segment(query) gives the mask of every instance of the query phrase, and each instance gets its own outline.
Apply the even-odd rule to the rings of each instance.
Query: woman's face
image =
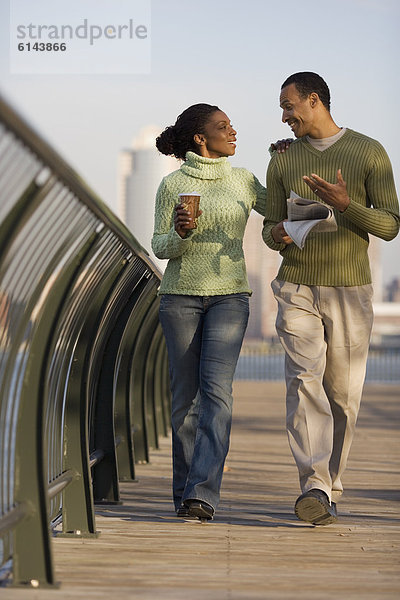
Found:
[[[210,158],[217,158],[234,155],[236,147],[236,132],[233,128],[227,115],[221,111],[214,111],[205,126],[203,134],[195,134],[194,139],[199,149],[199,155]]]

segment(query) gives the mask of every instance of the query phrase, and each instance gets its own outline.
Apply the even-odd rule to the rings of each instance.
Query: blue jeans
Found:
[[[167,344],[172,398],[173,476],[173,497],[176,510],[185,499],[199,499],[205,501],[215,509],[218,503],[225,459],[228,451],[232,416],[232,382],[249,316],[249,301],[247,293],[215,296],[166,295],[161,296],[159,316]]]

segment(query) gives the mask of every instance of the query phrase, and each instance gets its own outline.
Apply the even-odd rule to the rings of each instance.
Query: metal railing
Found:
[[[258,343],[244,344],[239,359],[235,374],[235,379],[240,380],[257,380],[261,381],[268,380],[283,380],[285,373],[285,358],[283,349],[279,342],[270,343],[261,341]],[[370,345],[365,382],[370,383],[400,383],[400,347],[394,347],[374,346]]]
[[[166,351],[158,320],[158,290],[160,273],[130,232],[62,159],[4,100],[0,98],[0,520],[0,565],[11,565],[11,575],[8,581],[17,586],[55,586],[51,544],[51,529],[62,521],[62,536],[97,537],[94,507],[95,503],[120,503],[119,480],[134,480],[136,462],[149,460],[149,447],[157,447],[159,436],[168,433],[170,403]]]

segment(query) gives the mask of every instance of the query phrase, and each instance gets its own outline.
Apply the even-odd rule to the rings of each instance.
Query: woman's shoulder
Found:
[[[170,182],[172,182],[179,178],[180,178],[185,175],[184,174],[180,167],[179,169],[175,170],[164,176],[163,181]]]
[[[253,175],[247,168],[241,167],[232,167],[232,170],[236,175],[244,177],[252,177]]]
[[[252,172],[245,168],[233,167],[232,170],[234,179],[241,185],[245,184],[251,187],[251,189],[257,188],[261,186],[261,185],[258,179]]]
[[[179,185],[179,181],[180,182],[187,177],[183,171],[182,172],[180,168],[168,174],[163,177],[160,183],[160,188],[169,188],[167,189],[173,188],[177,185]]]
[[[241,167],[232,167],[232,175],[236,181],[237,180],[243,182],[243,181],[251,183],[256,179],[255,175],[252,172],[245,168]]]

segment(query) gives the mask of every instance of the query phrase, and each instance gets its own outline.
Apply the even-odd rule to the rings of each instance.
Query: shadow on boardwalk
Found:
[[[232,442],[223,483],[222,498],[215,520],[207,525],[179,520],[174,516],[171,495],[170,439],[162,439],[161,450],[153,451],[150,465],[137,465],[138,482],[122,483],[123,505],[102,507],[97,512],[97,527],[102,533],[97,540],[54,539],[56,570],[62,585],[58,591],[35,590],[29,591],[1,590],[1,599],[105,599],[194,600],[313,599],[376,600],[400,597],[399,559],[399,487],[399,386],[379,385],[365,388],[357,431],[344,481],[346,494],[339,506],[340,520],[336,525],[317,527],[298,521],[293,514],[293,504],[299,492],[296,469],[289,451],[284,426],[284,387],[282,383],[236,382]]]

